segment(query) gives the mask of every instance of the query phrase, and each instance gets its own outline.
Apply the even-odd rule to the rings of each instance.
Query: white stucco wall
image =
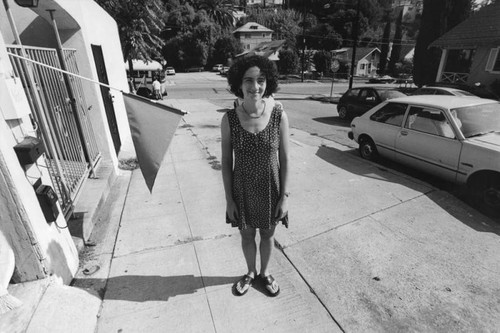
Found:
[[[3,94],[0,103],[0,147],[2,175],[2,186],[0,186],[0,223],[3,229],[8,230],[8,236],[15,249],[16,269],[21,280],[31,280],[44,277],[36,272],[36,265],[41,265],[46,275],[52,275],[58,280],[68,284],[72,279],[78,267],[78,254],[68,229],[58,229],[55,223],[47,224],[32,185],[38,178],[42,177],[42,184],[51,185],[47,169],[43,167],[43,158],[38,159],[37,163],[24,168],[20,165],[13,147],[28,135],[35,136],[29,117],[25,116],[18,119],[5,120],[4,116],[7,112],[6,107],[18,107],[18,103],[8,94]],[[11,80],[14,74],[7,54],[4,39],[0,31],[0,80],[0,84],[5,84],[5,81]],[[61,226],[67,225],[61,211],[56,222]]]
[[[103,54],[110,87],[117,88],[110,90],[114,97],[114,106],[116,118],[118,125],[121,142],[121,152],[125,153],[135,155],[135,152],[132,141],[124,103],[120,90],[128,92],[128,87],[126,71],[123,65],[123,58],[117,25],[113,18],[106,13],[99,5],[92,0],[81,0],[77,1],[67,0],[59,0],[58,3],[79,23],[81,30],[81,37],[75,35],[66,41],[64,46],[70,48],[76,48],[80,59],[79,66],[82,75],[98,80],[93,56],[92,54],[91,45],[96,45],[101,46]],[[104,105],[101,98],[97,98],[94,102],[99,104],[99,109],[104,110]],[[99,85],[93,85],[94,93],[100,96]],[[102,113],[104,122],[107,127],[107,121],[103,110]],[[112,145],[111,137],[109,135],[108,142]]]

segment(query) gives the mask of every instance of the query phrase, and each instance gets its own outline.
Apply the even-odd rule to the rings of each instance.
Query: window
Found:
[[[360,99],[370,101],[374,101],[377,99],[377,95],[374,90],[368,89],[362,89],[360,96]]]
[[[499,53],[500,47],[496,47],[498,48],[492,48],[489,55],[485,70],[489,72],[500,72],[500,60]]]
[[[454,132],[451,126],[447,120],[444,114],[441,110],[418,107],[411,107],[405,124],[405,128],[429,134],[450,138],[455,138]]]
[[[349,90],[346,94],[346,96],[353,97],[357,97],[359,93],[360,89],[353,89]]]
[[[407,106],[406,104],[394,103],[389,103],[383,107],[372,115],[370,119],[374,121],[388,124],[397,126],[401,126],[403,121],[404,116]]]
[[[449,50],[444,70],[445,72],[464,73],[470,73],[471,65],[473,61],[475,50],[471,49],[465,49],[461,50],[453,49]]]

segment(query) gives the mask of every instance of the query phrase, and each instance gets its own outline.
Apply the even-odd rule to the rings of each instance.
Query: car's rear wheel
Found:
[[[375,161],[379,157],[377,149],[373,141],[369,138],[361,138],[359,144],[359,150],[360,156],[364,159],[371,161]]]
[[[345,106],[340,106],[338,110],[338,114],[340,119],[345,120],[348,118],[348,114],[347,107]]]
[[[496,217],[500,216],[500,175],[497,175],[493,177],[479,177],[473,181],[470,187],[471,194],[474,201],[475,206],[481,211],[487,215]]]

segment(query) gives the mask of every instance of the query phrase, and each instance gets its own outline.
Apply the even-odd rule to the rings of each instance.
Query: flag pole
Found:
[[[58,71],[87,81],[96,84],[106,87],[113,90],[121,92],[123,94],[136,96],[128,92],[126,92],[119,88],[114,87],[110,85],[103,83],[75,73],[55,67],[39,62],[35,60],[12,53],[7,51],[7,54],[16,58],[22,59],[23,60],[28,61],[37,65]],[[188,114],[188,112],[174,107],[172,106],[163,104],[144,98],[144,99],[157,104],[165,106],[183,114]]]
[[[28,58],[9,52],[8,53],[7,51],[8,55],[31,62],[40,66],[52,69],[70,75],[80,78],[93,83],[101,85],[120,92],[125,93],[122,89],[117,88],[101,82],[85,77],[68,71],[42,63],[32,59]]]

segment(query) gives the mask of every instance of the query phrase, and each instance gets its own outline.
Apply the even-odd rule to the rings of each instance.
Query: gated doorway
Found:
[[[110,88],[100,85],[101,94],[104,105],[107,118],[109,128],[114,145],[115,151],[118,155],[121,145],[121,144],[115,112],[113,104],[113,96],[111,93]],[[92,50],[99,81],[107,85],[109,84],[108,78],[101,46],[97,45],[91,45]]]
[[[63,75],[59,70],[61,68],[56,49],[24,46],[24,52],[18,45],[11,45],[7,47],[9,53],[21,56],[25,56],[46,66],[22,60],[12,55],[10,57],[15,76],[20,78],[32,111],[32,119],[37,130],[37,136],[42,139],[46,147],[45,162],[63,212],[66,216],[71,213],[74,201],[84,181],[100,160],[101,154],[98,149],[89,115],[89,108],[86,102],[81,79],[67,74],[69,81],[69,87],[64,84]],[[78,74],[78,68],[76,60],[76,50],[70,49],[64,49],[63,54],[68,70],[73,73]],[[34,88],[42,105],[37,107],[35,102],[36,98],[30,86],[30,81],[28,71],[32,73]],[[72,108],[69,96],[68,89],[72,90],[76,107]],[[48,145],[49,140],[54,145]]]

